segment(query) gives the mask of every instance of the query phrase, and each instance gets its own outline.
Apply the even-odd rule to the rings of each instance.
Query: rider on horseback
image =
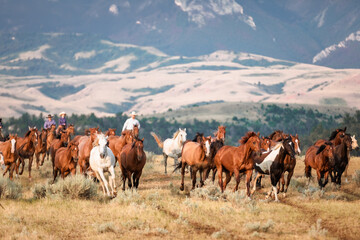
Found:
[[[59,121],[59,125],[56,131],[56,134],[59,135],[60,130],[66,130],[67,126],[66,114],[65,112],[62,112],[58,115],[60,116]]]
[[[135,111],[134,111],[132,112],[131,113],[131,118],[129,118],[126,120],[122,129],[122,131],[127,130],[133,130],[134,125],[137,125],[140,130],[140,124],[138,120],[134,118],[137,116],[135,115],[137,115]]]
[[[52,115],[50,113],[47,117],[47,119],[44,124],[44,129],[50,129],[52,125],[55,125],[56,127],[56,123],[55,120],[52,119]]]

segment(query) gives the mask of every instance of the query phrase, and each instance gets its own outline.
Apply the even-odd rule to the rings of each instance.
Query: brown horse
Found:
[[[226,128],[226,126],[221,125],[217,128],[219,129],[214,133],[214,135],[216,138],[217,139],[212,139],[212,141],[219,140],[223,140],[221,141],[225,142]]]
[[[73,141],[71,141],[68,145],[67,147],[62,147],[58,149],[55,158],[53,169],[53,183],[54,183],[59,172],[60,172],[63,179],[70,173],[74,176],[76,172],[76,167],[78,159],[78,144]]]
[[[28,158],[29,160],[29,168],[28,166],[29,174],[29,178],[31,181],[31,169],[33,160],[33,156],[35,152],[35,148],[37,141],[37,131],[36,127],[32,128],[29,127],[29,131],[25,134],[24,138],[19,137],[17,141],[17,146],[18,146],[17,150],[18,152],[19,160],[17,163],[16,168],[17,172],[21,161],[22,165],[22,168],[19,174],[22,175],[25,165],[25,159]]]
[[[43,165],[47,150],[47,131],[44,129],[42,129],[40,134],[38,134],[37,143],[36,147],[35,148],[35,153],[37,169],[39,169],[39,165],[41,166]],[[42,154],[41,159],[40,158],[40,154]]]
[[[288,155],[287,154],[284,160],[284,170],[281,177],[279,184],[280,185],[279,192],[283,192],[286,193],[294,171],[296,164],[296,158],[292,158]],[[298,136],[298,134],[296,134],[296,136],[289,135],[291,136],[291,139],[294,144],[294,149],[296,154],[300,155],[301,152],[300,147],[300,140]],[[286,185],[285,184],[285,172],[288,172],[287,178]],[[285,185],[285,189],[284,187]]]
[[[66,128],[65,132],[67,133],[69,139],[68,140],[69,143],[71,140],[71,136],[73,136],[75,132],[74,125],[72,124],[68,124],[70,125]]]
[[[120,156],[123,148],[126,144],[130,144],[133,143],[134,137],[133,139],[133,134],[129,131],[124,131],[121,136],[111,136],[108,138],[109,146],[120,166],[121,166],[121,158]]]
[[[283,140],[281,139],[286,139],[289,135],[290,134],[286,134],[282,131],[280,130],[276,130],[267,137],[270,137],[268,138],[277,142]]]
[[[143,149],[143,139],[138,139],[136,138],[134,142],[130,144],[125,145],[121,153],[121,162],[120,166],[122,174],[123,186],[123,190],[125,190],[126,179],[128,179],[128,188],[132,188],[133,185],[137,189],[139,185],[139,180],[141,176],[143,168],[146,162],[146,155]],[[133,177],[133,183],[132,185],[131,176]]]
[[[333,171],[330,172],[331,180],[333,182],[334,182],[340,186],[341,184],[341,177],[343,173],[347,167],[350,159],[350,152],[352,149],[352,140],[350,135],[346,134],[341,140],[340,144],[334,147],[334,157],[335,163]]]
[[[216,154],[219,150],[221,148],[225,145],[224,144],[223,140],[219,139],[221,140],[216,139],[216,140],[211,142],[210,147],[210,153],[208,159],[209,163],[209,167],[204,173],[204,180],[206,180],[209,176],[211,169],[213,173],[212,176],[212,182],[216,181],[215,180],[216,173],[217,171],[216,166],[214,162],[214,159]]]
[[[328,141],[332,142],[334,145],[335,146],[341,144],[341,140],[346,134],[346,127],[343,129],[337,129],[332,132],[330,136]],[[323,139],[318,139],[320,140],[316,141],[314,145],[319,147],[325,143],[327,141]]]
[[[74,142],[79,143],[80,138],[86,137],[91,135],[94,134],[100,133],[99,127],[95,127],[97,128],[93,128],[85,129],[85,135],[78,135],[74,137],[73,141],[76,141]]]
[[[208,158],[210,153],[210,147],[211,137],[205,138],[203,135],[200,143],[191,141],[185,143],[183,149],[182,148],[181,163],[173,170],[175,171],[181,167],[181,172],[182,178],[180,190],[184,191],[184,182],[185,168],[188,164],[191,168],[192,188],[193,190],[195,188],[196,180],[196,174],[198,170],[200,173],[200,184],[201,188],[204,184],[203,179],[203,170],[210,168],[210,162]]]
[[[10,180],[13,180],[13,172],[15,168],[16,164],[16,161],[18,157],[17,153],[16,148],[17,135],[14,135],[10,134],[9,137],[10,139],[4,142],[0,142],[0,152],[2,152],[4,159],[4,163],[6,167],[5,172],[4,170],[3,176],[5,176],[6,172],[9,171],[9,176]]]
[[[105,136],[115,136],[116,134],[116,128],[109,128],[107,132],[106,131]]]
[[[305,157],[305,173],[306,177],[308,177],[310,182],[311,174],[311,168],[315,168],[317,175],[318,183],[321,189],[328,183],[328,177],[329,173],[333,170],[334,166],[334,147],[332,142],[329,141],[319,147],[317,146],[311,146],[307,151]],[[326,179],[323,183],[322,178]]]
[[[91,130],[91,135],[89,136],[82,136],[76,141],[74,137],[74,142],[77,143],[78,143],[79,153],[79,158],[78,162],[80,170],[80,173],[86,174],[87,170],[89,167],[89,161],[91,149],[94,147],[94,143],[97,138],[97,135],[98,131],[94,129]]]
[[[47,153],[49,156],[49,152],[51,144],[51,143],[56,137],[56,132],[55,134],[56,128],[56,126],[54,125],[52,125],[51,128],[47,129],[47,144],[46,142],[47,149]]]
[[[227,146],[223,146],[217,153],[215,157],[215,166],[216,164],[219,179],[219,183],[222,193],[231,179],[231,177],[234,173],[236,180],[236,185],[233,191],[237,191],[240,180],[240,173],[246,173],[246,181],[247,195],[250,196],[250,184],[253,168],[253,162],[251,156],[253,151],[260,155],[260,142],[259,133],[257,134],[254,132],[247,132],[245,136],[244,135],[240,141],[240,147]],[[223,183],[222,174],[223,170],[226,174],[226,179]]]

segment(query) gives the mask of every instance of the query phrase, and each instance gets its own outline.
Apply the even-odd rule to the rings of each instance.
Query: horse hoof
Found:
[[[180,190],[183,191],[184,190],[184,186],[182,186],[184,185],[180,186]]]

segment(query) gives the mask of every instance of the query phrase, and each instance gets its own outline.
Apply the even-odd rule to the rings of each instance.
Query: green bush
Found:
[[[0,177],[0,199],[17,199],[21,198],[22,194],[22,187],[20,183],[14,182],[8,179],[9,178]]]

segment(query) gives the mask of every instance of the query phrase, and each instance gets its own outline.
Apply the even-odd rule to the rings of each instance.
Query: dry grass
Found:
[[[280,203],[264,200],[270,186],[268,177],[263,180],[264,188],[258,191],[249,200],[244,193],[244,180],[241,179],[241,190],[233,194],[234,180],[230,182],[228,190],[222,195],[217,185],[207,181],[205,188],[189,191],[191,185],[189,175],[185,179],[186,191],[180,192],[180,173],[163,175],[162,156],[152,156],[149,165],[145,168],[138,191],[133,190],[119,191],[117,197],[112,200],[102,196],[101,187],[97,184],[95,190],[98,196],[92,200],[85,199],[56,197],[48,193],[49,179],[44,172],[51,172],[49,160],[40,170],[33,169],[33,179],[30,183],[26,173],[13,181],[20,186],[21,197],[17,199],[6,199],[0,200],[5,209],[0,208],[0,239],[9,239],[140,239],[247,239],[260,238],[291,239],[357,239],[360,232],[360,213],[358,209],[360,201],[360,191],[356,183],[356,170],[360,168],[360,158],[352,158],[350,162],[348,182],[344,181],[341,189],[328,185],[323,192],[316,187],[316,181],[311,181],[309,187],[307,180],[303,176],[304,165],[302,159],[298,160],[294,177],[286,197],[280,194]],[[121,185],[119,169],[117,165],[117,185]],[[60,179],[56,184],[63,183]]]

